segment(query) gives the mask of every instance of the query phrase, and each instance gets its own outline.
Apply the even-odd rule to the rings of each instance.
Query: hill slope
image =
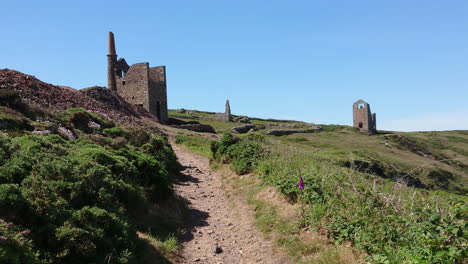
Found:
[[[329,242],[351,247],[367,254],[366,261],[373,263],[465,263],[468,254],[467,241],[468,199],[466,195],[466,164],[467,135],[466,131],[406,133],[386,132],[373,136],[364,135],[347,126],[321,126],[321,130],[315,125],[291,121],[250,119],[256,126],[245,134],[224,134],[220,140],[213,141],[212,136],[193,132],[180,132],[175,141],[211,158],[214,165],[227,164],[237,173],[244,176],[234,181],[240,185],[238,192],[247,189],[247,197],[255,206],[257,223],[264,232],[273,236],[279,246],[286,248],[295,263],[316,263],[317,258],[323,259],[316,239],[309,239],[311,231],[319,231],[315,237],[325,234]],[[183,113],[171,112],[175,118],[212,125],[218,132],[229,131],[232,127],[244,124],[217,121],[211,117],[215,114],[196,111],[187,111]],[[299,218],[285,212],[285,206],[260,198],[269,193],[268,186],[281,194],[299,210]],[[327,261],[318,263],[354,263],[350,259],[340,260],[336,257],[326,257]],[[280,129],[285,136],[268,136],[270,129]],[[316,131],[312,133],[290,133],[299,131]]]
[[[308,152],[320,153],[324,157],[344,167],[350,167],[356,170],[403,182],[416,187],[434,190],[440,189],[460,194],[466,194],[468,186],[468,131],[418,132],[395,132],[381,131],[378,135],[368,136],[360,133],[352,127],[335,125],[322,125],[323,131],[312,133],[300,133],[276,137],[267,136],[272,140],[277,142],[283,146],[290,146]],[[197,122],[213,126],[219,134],[230,130],[234,127],[244,125],[240,123],[217,121],[214,113],[187,110],[184,114],[174,111],[170,111],[171,117],[186,121]],[[257,125],[256,134],[264,134],[273,129],[302,129],[312,126],[306,123],[293,121],[270,120],[251,118],[251,123]]]

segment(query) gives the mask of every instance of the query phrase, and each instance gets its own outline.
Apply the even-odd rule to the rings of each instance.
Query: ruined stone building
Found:
[[[231,113],[230,105],[229,100],[226,100],[225,108],[225,112],[224,113],[220,112],[221,113],[216,113],[213,118],[214,119],[223,121],[230,122],[233,120]]]
[[[359,100],[353,104],[353,125],[354,127],[359,129],[361,132],[369,134],[374,134],[377,132],[376,127],[376,114],[374,113],[372,114],[370,109],[370,105],[366,102],[362,100]]]
[[[123,57],[117,60],[114,37],[113,33],[109,31],[108,50],[108,88],[114,90],[123,98],[130,103],[142,106],[152,114],[157,117],[161,123],[168,123],[168,117],[167,94],[166,79],[166,70],[165,66],[150,67],[148,62],[139,63],[129,66]]]

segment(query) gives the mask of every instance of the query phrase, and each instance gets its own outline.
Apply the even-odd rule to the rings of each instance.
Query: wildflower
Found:
[[[297,184],[299,189],[303,190],[304,188],[304,182],[301,176],[299,176],[299,180]]]

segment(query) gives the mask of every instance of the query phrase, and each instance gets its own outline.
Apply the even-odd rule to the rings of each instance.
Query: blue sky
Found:
[[[232,113],[257,117],[293,119],[324,124],[352,124],[352,103],[361,98],[370,103],[372,111],[377,113],[377,128],[402,131],[468,129],[468,1],[412,0],[377,1],[373,0],[267,1],[203,1],[46,1],[3,1],[0,22],[0,68],[11,68],[33,75],[46,82],[80,88],[96,85],[106,86],[107,31],[115,33],[117,54],[125,58],[129,64],[148,61],[152,66],[167,65],[169,107],[223,112],[225,100],[230,99]]]

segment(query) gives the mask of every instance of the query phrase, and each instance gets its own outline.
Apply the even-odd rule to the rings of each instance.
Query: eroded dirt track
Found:
[[[250,210],[245,202],[227,198],[223,189],[221,175],[209,170],[209,160],[186,151],[173,143],[174,150],[178,157],[179,161],[183,167],[182,174],[176,187],[176,193],[188,200],[190,209],[186,235],[182,239],[183,250],[177,263],[261,263],[275,264],[290,262],[279,253],[274,252],[272,243],[264,239],[262,233],[255,228]]]

